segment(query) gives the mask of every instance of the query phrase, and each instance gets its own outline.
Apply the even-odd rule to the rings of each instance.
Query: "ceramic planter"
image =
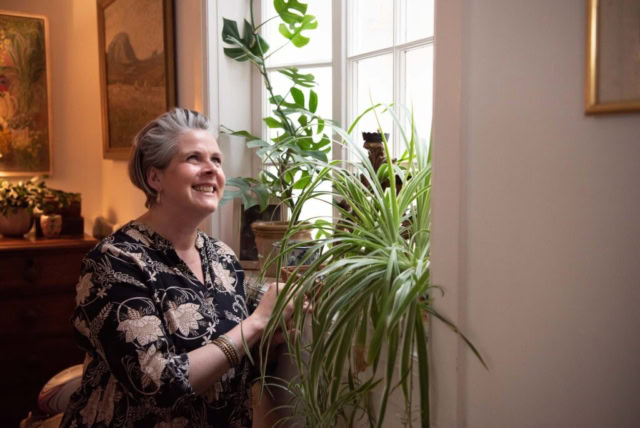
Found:
[[[254,232],[256,244],[258,251],[258,261],[259,269],[262,270],[266,261],[277,254],[279,254],[274,252],[274,243],[281,241],[287,232],[288,226],[288,222],[284,221],[259,221],[251,224],[251,227]],[[302,241],[311,239],[311,232],[308,230],[303,230],[291,237],[290,239],[298,240]],[[269,265],[266,272],[267,277],[275,278],[278,274],[277,269],[277,263],[275,262]]]
[[[6,237],[21,237],[31,229],[33,222],[33,216],[31,212],[23,208],[21,208],[14,212],[10,209],[6,216],[0,214],[0,234]]]
[[[61,230],[62,226],[62,216],[58,214],[43,214],[40,218],[40,224],[42,231],[44,237],[50,238],[54,238],[60,235]]]

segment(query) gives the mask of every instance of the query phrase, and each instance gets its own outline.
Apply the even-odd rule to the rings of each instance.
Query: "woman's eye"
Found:
[[[215,157],[211,159],[212,162],[217,165],[221,165],[222,162],[220,158],[216,157]]]
[[[198,160],[198,155],[196,154],[191,154],[193,155],[189,155],[187,158],[188,161],[194,160]]]

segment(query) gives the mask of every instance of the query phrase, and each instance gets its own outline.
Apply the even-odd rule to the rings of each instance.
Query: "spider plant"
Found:
[[[375,171],[368,158],[355,148],[349,135],[362,114],[347,131],[333,129],[356,155],[355,162],[326,162],[317,177],[300,196],[299,205],[310,199],[323,196],[316,186],[324,179],[332,182],[331,203],[340,214],[340,221],[323,226],[327,237],[316,241],[316,246],[325,250],[308,268],[290,275],[278,299],[272,319],[262,340],[262,346],[268,346],[272,336],[282,326],[282,312],[288,301],[294,300],[293,332],[287,339],[288,350],[299,374],[284,385],[296,397],[289,405],[294,414],[303,417],[307,426],[332,427],[341,423],[350,426],[364,419],[374,428],[384,424],[390,394],[399,388],[403,396],[406,413],[402,423],[412,426],[418,418],[422,427],[429,427],[429,390],[428,325],[433,319],[443,322],[462,338],[484,365],[483,360],[474,346],[433,304],[436,292],[442,290],[430,282],[430,225],[431,159],[426,144],[420,144],[411,114],[406,113],[403,121],[387,106],[375,105],[364,113],[377,115],[380,108],[399,124],[410,122],[410,130],[399,135],[405,145],[404,155],[393,163],[387,140],[383,137],[387,163]],[[306,226],[290,222],[289,236]],[[304,300],[311,300],[313,312],[305,311]],[[413,391],[413,382],[417,378],[419,384],[417,398]],[[403,185],[396,188],[396,175]],[[339,203],[346,199],[351,209]],[[293,249],[297,244],[284,245]]]

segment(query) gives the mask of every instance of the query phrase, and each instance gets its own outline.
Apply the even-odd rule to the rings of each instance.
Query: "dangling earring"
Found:
[[[161,202],[161,192],[157,192],[156,199],[156,203],[158,206]]]

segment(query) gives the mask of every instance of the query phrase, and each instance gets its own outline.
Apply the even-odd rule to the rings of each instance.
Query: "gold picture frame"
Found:
[[[640,41],[637,35],[637,16],[640,16],[640,3],[636,0],[620,0],[612,2],[597,0],[586,0],[587,6],[585,105],[585,114],[593,114],[640,111]]]
[[[133,138],[146,123],[175,106],[176,98],[174,44],[174,0],[97,0],[101,97],[102,107],[103,159],[128,159]]]
[[[53,175],[53,137],[51,103],[51,68],[48,17],[41,15],[31,14],[0,10],[0,177],[23,177],[35,175]]]

